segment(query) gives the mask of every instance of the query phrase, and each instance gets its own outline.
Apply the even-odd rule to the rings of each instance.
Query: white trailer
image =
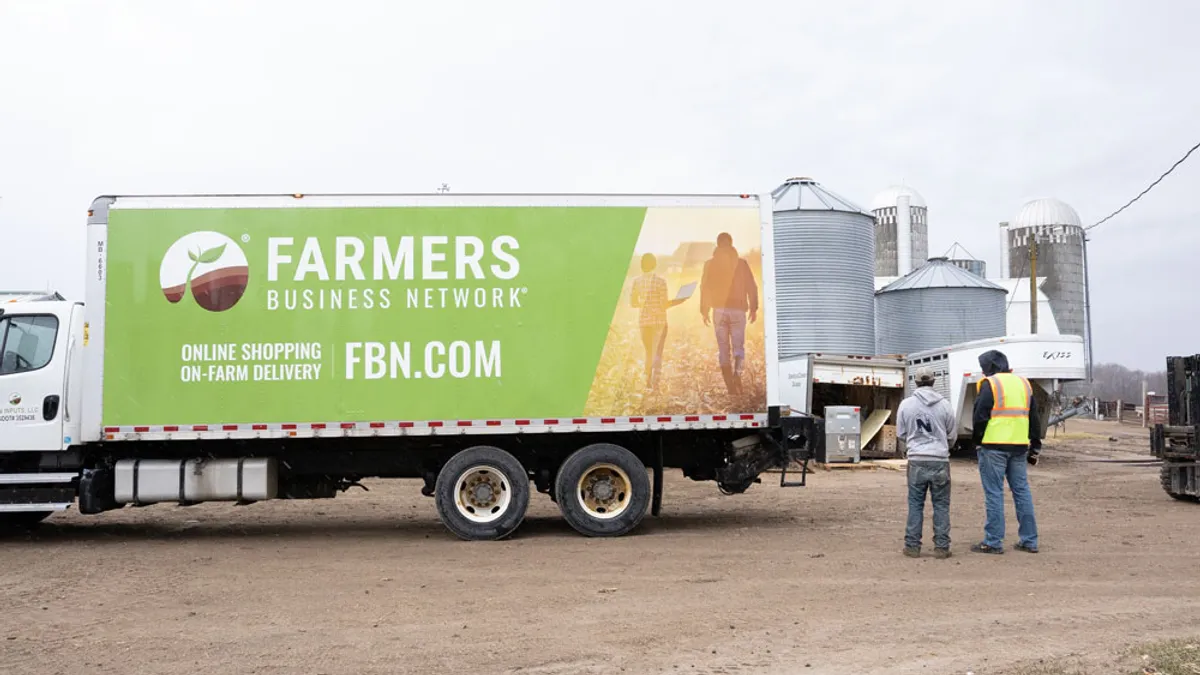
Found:
[[[1060,391],[1064,383],[1086,379],[1087,373],[1083,337],[1070,335],[1038,335],[1012,336],[974,341],[908,355],[905,391],[911,394],[915,370],[921,366],[931,366],[936,377],[935,388],[950,401],[955,412],[959,449],[966,449],[971,440],[973,411],[978,384],[984,377],[977,358],[986,351],[997,350],[1005,354],[1013,373],[1028,378],[1034,386],[1034,397],[1040,413],[1041,428],[1040,433],[1044,436],[1050,415],[1050,403],[1055,392]]]

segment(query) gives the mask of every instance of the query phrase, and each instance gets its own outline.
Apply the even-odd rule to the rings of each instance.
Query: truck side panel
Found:
[[[104,365],[106,324],[105,319],[107,279],[107,227],[109,207],[113,200],[107,196],[95,199],[88,214],[87,229],[87,265],[85,281],[85,319],[81,353],[83,357],[83,388],[81,441],[94,442],[102,440],[102,395],[104,379]]]
[[[288,197],[117,199],[105,223],[91,223],[87,354],[87,391],[103,393],[102,418],[86,418],[88,436],[111,440],[514,433],[669,428],[765,426],[776,367],[766,328],[773,325],[769,207],[756,198],[723,197]],[[729,390],[718,356],[717,337],[743,339],[745,355],[740,389]],[[736,294],[732,311],[710,312],[711,326],[702,322],[700,303],[721,305]],[[761,318],[751,324],[743,310],[752,292]],[[730,234],[734,248],[713,249],[720,233]],[[674,299],[678,304],[660,312],[642,308]],[[646,356],[658,369],[647,389]]]

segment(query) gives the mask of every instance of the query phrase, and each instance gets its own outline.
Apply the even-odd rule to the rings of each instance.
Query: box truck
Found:
[[[464,540],[499,539],[512,534],[523,520],[533,490],[550,496],[571,526],[588,537],[624,535],[661,506],[663,468],[677,468],[694,481],[714,481],[723,493],[743,493],[769,469],[782,468],[781,485],[803,485],[787,479],[786,466],[812,457],[824,440],[820,419],[790,410],[778,400],[771,201],[764,195],[299,195],[98,197],[88,212],[85,302],[35,295],[9,296],[0,305],[0,522],[28,525],[73,505],[85,515],[152,504],[331,498],[369,478],[418,478],[446,528]]]

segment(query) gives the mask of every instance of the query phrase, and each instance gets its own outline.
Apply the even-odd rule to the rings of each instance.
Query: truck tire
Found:
[[[565,519],[577,532],[590,537],[611,537],[624,535],[634,529],[644,517],[651,498],[650,484],[645,465],[629,450],[613,444],[599,443],[586,446],[572,454],[560,467],[555,482],[556,500]]]
[[[474,446],[461,451],[452,457],[440,470],[435,483],[435,501],[440,520],[450,531],[463,540],[498,540],[509,536],[519,527],[525,516],[530,498],[529,477],[525,468],[509,453],[492,446]]]
[[[1182,501],[1196,502],[1200,502],[1200,498],[1196,496],[1175,492],[1172,489],[1172,467],[1165,465],[1160,468],[1160,484],[1165,492],[1174,499]]]

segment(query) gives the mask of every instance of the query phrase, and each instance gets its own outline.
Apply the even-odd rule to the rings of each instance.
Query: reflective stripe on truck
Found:
[[[725,428],[759,428],[767,424],[767,413],[744,413],[740,414],[645,416],[589,418],[404,421],[375,421],[308,423],[269,423],[196,425],[114,426],[103,427],[106,440],[144,440],[212,438],[227,438],[232,434],[243,435],[247,438],[267,438],[353,436],[378,436],[531,433],[586,431],[598,428],[609,430],[635,430]]]

